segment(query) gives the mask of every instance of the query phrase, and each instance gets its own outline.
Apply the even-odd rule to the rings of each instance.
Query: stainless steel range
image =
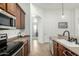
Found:
[[[10,56],[14,54],[23,44],[23,42],[9,42],[8,44],[7,40],[8,38],[6,33],[4,34],[0,34],[0,56]]]

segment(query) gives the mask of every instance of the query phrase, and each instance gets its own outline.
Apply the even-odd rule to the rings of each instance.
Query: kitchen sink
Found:
[[[76,42],[70,42],[64,39],[58,39],[57,41],[65,46],[72,47],[79,47],[79,45],[77,44],[74,43]]]

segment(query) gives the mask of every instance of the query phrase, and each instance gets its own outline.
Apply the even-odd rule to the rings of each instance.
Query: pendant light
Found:
[[[61,16],[63,20],[65,16],[64,15],[64,4],[62,2],[62,15]]]

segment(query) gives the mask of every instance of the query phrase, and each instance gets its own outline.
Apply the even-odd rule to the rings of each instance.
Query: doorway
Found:
[[[38,19],[35,17],[33,17],[32,22],[32,37],[33,39],[31,40],[38,40]]]

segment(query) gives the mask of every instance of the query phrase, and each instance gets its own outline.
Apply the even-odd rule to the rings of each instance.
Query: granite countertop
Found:
[[[66,40],[65,40],[64,36],[63,38],[61,37],[54,36],[50,38],[52,39],[50,40],[53,40],[57,42],[71,51],[77,54],[78,56],[79,54],[79,45],[78,45],[73,42],[74,43],[70,42],[69,42]]]
[[[29,39],[29,37],[24,37],[18,38],[20,37],[14,37],[16,38],[12,38],[7,41],[10,42],[16,42],[21,41],[25,43],[27,43],[27,42]]]
[[[26,42],[30,39],[28,37],[24,37],[22,38],[18,38],[12,42],[14,42],[21,41],[25,43],[28,43]]]

